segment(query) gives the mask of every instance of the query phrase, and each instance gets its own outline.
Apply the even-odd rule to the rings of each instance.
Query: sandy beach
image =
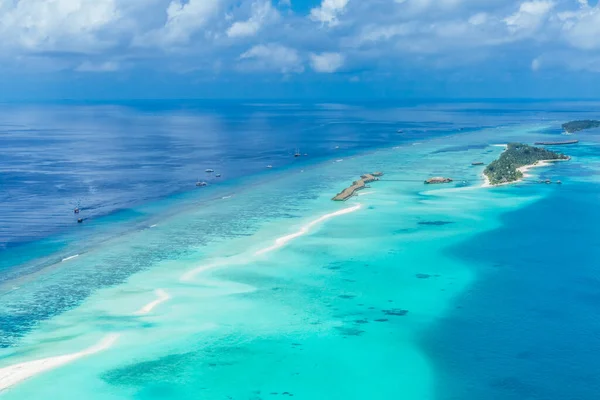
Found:
[[[547,166],[551,165],[551,163],[555,162],[564,161],[568,161],[561,159],[556,159],[554,160],[542,160],[538,161],[534,164],[528,165],[521,167],[517,168],[517,170],[523,173],[523,178],[511,182],[507,182],[493,185],[490,182],[488,177],[483,173],[482,174],[484,181],[481,187],[492,187],[513,184],[519,183],[525,178],[531,177],[533,175],[528,173],[529,169]]]
[[[91,355],[110,348],[119,338],[120,334],[109,334],[96,344],[86,349],[79,352],[20,363],[0,369],[0,392],[29,378],[52,369],[59,367],[83,357]]]

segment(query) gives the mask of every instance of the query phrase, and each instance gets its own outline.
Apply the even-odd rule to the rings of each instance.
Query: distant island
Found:
[[[600,121],[596,120],[578,120],[576,121],[572,121],[562,124],[562,127],[566,133],[574,133],[582,130],[596,128],[600,127]]]
[[[538,162],[550,161],[569,160],[568,156],[548,150],[543,148],[535,147],[520,143],[509,143],[506,149],[499,158],[491,163],[485,168],[484,173],[489,185],[498,185],[517,181],[523,178],[523,172],[529,167],[539,165]]]
[[[443,177],[433,177],[424,181],[425,184],[434,184],[449,183],[453,181],[451,178]]]
[[[353,182],[351,186],[348,187],[334,197],[333,196],[332,200],[337,201],[344,201],[348,199],[353,196],[356,192],[365,188],[367,184],[378,180],[384,174],[381,172],[374,172],[370,174],[365,174],[361,176],[361,179]]]
[[[575,144],[579,142],[579,140],[567,140],[563,141],[556,141],[538,142],[533,143],[536,145],[564,145]]]

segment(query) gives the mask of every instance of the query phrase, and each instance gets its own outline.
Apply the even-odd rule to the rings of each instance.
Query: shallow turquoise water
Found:
[[[27,323],[27,313],[53,315],[48,319],[37,319],[29,334],[6,339],[13,345],[0,350],[0,368],[21,362],[79,352],[101,341],[108,334],[119,334],[118,340],[110,347],[31,378],[2,393],[2,398],[134,399],[260,399],[291,397],[306,399],[439,399],[440,364],[423,340],[439,322],[455,311],[455,303],[482,278],[479,274],[486,260],[459,255],[453,250],[503,226],[503,215],[532,206],[556,192],[558,186],[524,184],[494,189],[480,188],[482,167],[471,167],[471,161],[492,161],[503,149],[489,145],[516,140],[533,141],[542,134],[527,127],[486,130],[424,141],[286,170],[267,179],[248,177],[215,201],[201,202],[174,200],[157,219],[98,242],[77,257],[8,283],[0,307]],[[345,203],[334,203],[329,199],[363,172],[385,171],[383,179]],[[593,169],[596,152],[581,146],[571,164],[536,170],[532,173],[561,177],[569,188],[568,170],[588,159]],[[446,186],[425,186],[422,179],[436,175],[453,176],[457,182]],[[143,315],[138,312],[157,298],[156,289],[162,289],[171,297]],[[261,253],[282,238],[298,232],[302,233],[269,252]],[[54,315],[47,304],[56,304],[68,310]],[[310,225],[327,214],[331,218]],[[593,181],[589,176],[571,179]],[[348,213],[332,216],[343,209]]]

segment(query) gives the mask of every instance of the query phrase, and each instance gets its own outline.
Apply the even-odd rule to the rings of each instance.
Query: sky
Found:
[[[0,0],[0,100],[13,100],[165,98],[320,98],[343,99],[460,98],[597,98],[600,81],[600,7],[597,0],[542,0],[520,1],[496,0],[243,0]]]

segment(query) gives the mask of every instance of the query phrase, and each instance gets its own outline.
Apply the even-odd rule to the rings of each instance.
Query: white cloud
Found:
[[[6,47],[15,47],[20,50],[31,51],[77,51],[90,52],[108,45],[108,43],[103,43],[97,35],[102,29],[119,20],[120,14],[115,0],[23,0],[15,2],[4,1],[0,0],[0,45]]]
[[[252,14],[248,20],[244,21],[238,21],[232,24],[227,31],[227,35],[230,37],[238,37],[255,36],[264,24],[278,19],[279,15],[277,11],[272,7],[271,0],[267,0],[265,1],[256,1],[252,6]]]
[[[339,23],[338,16],[344,12],[350,0],[322,0],[321,6],[311,9],[310,14],[310,19],[316,22],[320,22],[323,24],[327,24],[330,26],[334,26]]]
[[[171,0],[166,10],[167,19],[164,25],[158,29],[151,31],[136,38],[135,44],[139,45],[152,47],[158,44],[163,46],[178,45],[184,45],[190,41],[191,37],[205,26],[210,19],[215,17],[221,5],[221,0],[191,0],[184,2],[181,0]]]
[[[511,32],[532,31],[538,28],[544,20],[547,15],[554,6],[553,1],[541,0],[534,0],[521,3],[519,10],[515,13],[504,19],[504,21]]]
[[[563,29],[564,37],[570,45],[576,48],[584,50],[589,50],[600,49],[600,10],[599,6],[594,8],[585,8],[578,13],[568,16],[571,17],[564,22]]]
[[[545,71],[559,66],[548,54],[563,54],[569,61],[573,58],[595,60],[600,59],[600,6],[588,0],[520,0],[511,3],[506,0],[318,0],[306,15],[300,15],[289,7],[288,0],[0,0],[0,64],[4,71],[43,69],[47,70],[110,71],[123,68],[149,67],[163,71],[195,71],[213,75],[215,60],[221,60],[220,74],[224,76],[237,70],[275,71],[287,74],[301,72],[305,66],[320,72],[333,72],[349,65],[361,69],[393,73],[399,63],[427,68],[483,63],[500,53],[503,63],[522,65],[523,54],[539,54]],[[335,30],[315,28],[315,22],[326,27],[338,26]],[[591,68],[591,62],[581,63],[582,68]],[[245,43],[247,51],[240,50],[240,43]],[[320,49],[316,54],[310,54],[311,49]]]
[[[115,62],[110,62],[94,63],[87,61],[85,61],[75,68],[76,71],[83,72],[113,72],[119,70],[119,64]]]
[[[277,71],[285,74],[290,73],[298,73],[303,72],[304,68],[298,52],[294,49],[278,44],[258,45],[253,47],[239,56],[239,60],[247,62],[241,68],[245,70],[266,71]]]
[[[397,36],[405,36],[411,33],[413,33],[415,28],[413,24],[407,23],[402,23],[395,25],[372,25],[366,26],[358,36],[358,40],[357,41],[359,44],[371,42],[385,41]]]
[[[311,53],[310,56],[311,67],[317,72],[324,73],[331,73],[336,71],[342,67],[346,58],[342,54],[338,53],[328,52],[319,54]]]

